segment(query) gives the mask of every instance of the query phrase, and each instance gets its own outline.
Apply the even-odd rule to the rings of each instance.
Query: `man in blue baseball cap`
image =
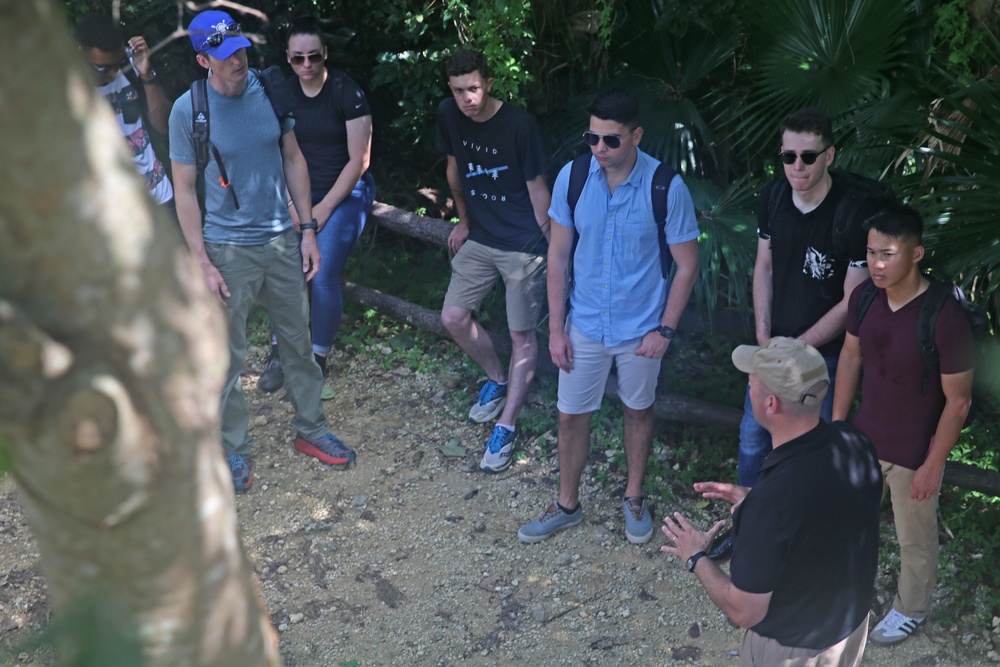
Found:
[[[198,177],[191,91],[178,98],[169,119],[171,153],[178,215],[187,244],[203,272],[208,287],[227,309],[230,356],[229,369],[222,393],[221,421],[223,446],[236,491],[246,491],[252,484],[248,409],[240,380],[246,349],[246,325],[250,308],[258,301],[270,312],[286,376],[285,389],[295,409],[296,449],[334,467],[346,467],[354,461],[355,453],[329,431],[321,404],[322,373],[313,356],[309,330],[306,282],[316,275],[321,259],[316,243],[317,220],[312,219],[308,169],[295,137],[292,117],[277,118],[258,73],[249,71],[246,49],[252,45],[228,13],[211,9],[196,15],[187,29],[199,64],[210,72],[205,90],[210,128],[211,157],[204,169],[204,210],[198,200],[196,181]],[[295,226],[290,215],[286,191],[299,212],[300,224]]]

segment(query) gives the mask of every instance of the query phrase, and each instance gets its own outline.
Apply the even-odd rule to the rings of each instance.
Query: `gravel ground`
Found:
[[[464,413],[478,388],[452,373],[414,373],[379,361],[389,348],[374,345],[370,354],[353,357],[339,352],[332,358],[334,398],[326,404],[333,431],[358,450],[358,464],[348,471],[334,471],[294,451],[288,429],[291,408],[282,395],[259,395],[255,389],[264,351],[256,350],[245,380],[254,414],[255,486],[236,499],[243,537],[273,620],[281,635],[281,652],[288,667],[364,667],[432,665],[736,665],[741,633],[713,606],[696,579],[674,559],[658,552],[664,538],[657,532],[648,545],[630,545],[624,538],[620,502],[624,482],[618,473],[597,475],[605,456],[600,452],[586,471],[581,495],[585,513],[584,524],[536,545],[519,544],[515,532],[556,497],[555,438],[550,432],[517,445],[524,456],[499,476],[478,471],[478,458],[489,427],[464,422]],[[49,614],[34,544],[21,516],[10,479],[0,484],[0,637],[6,650],[18,645],[47,623]],[[890,649],[868,646],[865,666],[993,665],[1000,663],[994,651],[1000,635],[985,628],[944,629],[931,622],[906,643]],[[676,508],[707,523],[724,509],[708,507],[693,497],[653,509],[656,518]],[[5,665],[54,665],[50,650],[16,648]],[[555,410],[534,390],[526,412]],[[441,447],[466,447],[466,456],[447,456]],[[880,576],[881,599],[888,599],[891,582]]]

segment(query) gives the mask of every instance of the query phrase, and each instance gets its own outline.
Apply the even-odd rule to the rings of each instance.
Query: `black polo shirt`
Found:
[[[874,448],[864,433],[844,422],[820,423],[815,429],[774,449],[765,459],[762,476],[733,515],[734,547],[731,565],[732,583],[738,588],[749,593],[773,593],[765,618],[751,629],[788,647],[824,649],[838,642],[855,630],[868,613],[873,595],[879,545],[879,510],[882,488],[882,476]]]

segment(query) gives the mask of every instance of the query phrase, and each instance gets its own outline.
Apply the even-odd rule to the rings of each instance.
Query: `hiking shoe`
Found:
[[[273,349],[267,361],[265,369],[261,374],[258,383],[258,388],[263,392],[268,393],[272,393],[278,390],[283,386],[284,376],[277,350]]]
[[[307,455],[311,456],[328,465],[340,467],[346,467],[355,461],[356,453],[348,447],[339,438],[328,433],[317,441],[311,442],[301,437],[297,438],[294,445],[297,450]]]
[[[515,438],[515,432],[497,424],[494,429],[491,436],[487,442],[484,454],[479,467],[488,472],[497,473],[506,469],[511,463],[513,445]]]
[[[543,541],[555,533],[581,523],[583,517],[581,505],[573,513],[566,513],[561,510],[557,503],[552,503],[539,517],[520,528],[517,535],[519,540],[524,543],[537,543]]]
[[[250,489],[253,483],[251,468],[251,459],[249,455],[245,454],[227,454],[226,460],[230,468],[234,488],[236,492],[244,492]]]
[[[489,379],[482,387],[477,401],[471,408],[469,412],[469,419],[474,422],[483,423],[493,420],[499,415],[505,405],[507,389],[507,385],[501,385]]]
[[[919,627],[925,622],[926,618],[922,619],[912,618],[902,614],[893,608],[876,626],[869,635],[869,639],[879,645],[891,645],[901,642],[906,639]]]
[[[629,542],[635,544],[644,544],[651,539],[653,532],[653,522],[648,507],[648,503],[643,497],[628,497],[623,500],[623,509],[625,518],[626,536]]]

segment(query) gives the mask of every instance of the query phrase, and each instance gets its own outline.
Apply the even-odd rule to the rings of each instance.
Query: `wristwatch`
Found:
[[[707,555],[705,551],[699,551],[691,556],[686,562],[686,567],[689,572],[694,572],[695,567],[698,560]]]
[[[664,325],[659,325],[655,330],[663,337],[669,340],[674,339],[678,335],[676,330],[668,326]]]
[[[314,218],[308,222],[302,223],[300,225],[300,231],[310,230],[314,230],[318,231],[318,221]]]

